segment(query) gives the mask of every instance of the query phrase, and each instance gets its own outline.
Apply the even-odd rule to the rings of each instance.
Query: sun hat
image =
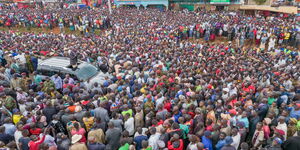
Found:
[[[295,118],[290,118],[290,122],[291,122],[295,124],[297,124],[298,120]]]
[[[72,144],[74,144],[81,140],[82,136],[83,135],[74,134],[76,135],[73,135],[71,140]]]

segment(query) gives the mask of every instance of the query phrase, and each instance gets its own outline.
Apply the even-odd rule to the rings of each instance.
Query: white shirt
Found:
[[[21,113],[23,114],[26,110],[26,105],[24,104],[19,104],[19,108]],[[24,115],[27,116],[27,115],[28,114]]]
[[[276,39],[275,38],[271,38],[269,42],[269,45],[274,46],[276,41]]]
[[[14,134],[14,137],[18,148],[19,150],[19,139],[24,136],[22,136],[22,131],[17,130]]]
[[[238,134],[236,136],[232,136],[233,142],[231,145],[235,147],[237,149],[238,149],[240,142],[241,137],[240,133],[236,133]]]
[[[162,95],[162,97],[157,99],[156,102],[156,110],[158,110],[158,107],[161,103],[162,105],[164,101],[164,97]]]
[[[45,137],[44,143],[48,144],[48,146],[56,146],[55,139],[55,138],[50,135],[47,134]],[[43,136],[43,134],[40,134],[40,138],[44,137]]]
[[[132,136],[134,133],[134,119],[135,118],[131,117],[129,119],[128,118],[126,122],[125,120],[124,126],[125,130],[127,130],[128,131],[130,136]]]
[[[228,31],[228,25],[226,24],[224,24],[223,29],[225,32]]]
[[[285,123],[280,124],[282,123],[278,123],[278,124],[276,128],[276,129],[283,130],[285,132],[284,137],[285,141],[287,137],[287,124]]]
[[[292,82],[289,80],[287,80],[283,82],[284,87],[287,89],[288,89],[288,90],[293,88]]]
[[[197,143],[193,144],[191,142],[188,146],[189,149],[192,150],[198,150]]]
[[[159,140],[160,136],[160,134],[158,133],[155,134],[150,136],[149,141],[149,146],[153,147],[152,148],[152,150],[158,150],[158,146],[157,141]]]

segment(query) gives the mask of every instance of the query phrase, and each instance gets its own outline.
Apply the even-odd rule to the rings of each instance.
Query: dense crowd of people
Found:
[[[0,16],[0,27],[2,26],[10,28],[13,27],[24,27],[29,30],[32,28],[39,28],[52,29],[58,26],[63,32],[64,26],[68,26],[71,31],[78,30],[82,31],[83,33],[89,30],[106,29],[110,27],[110,19],[106,16],[104,16],[108,14],[103,14],[99,11],[75,9],[51,9],[42,11],[39,9],[2,9]]]
[[[147,26],[162,30],[153,34],[165,34],[172,37],[180,37],[181,39],[194,38],[198,39],[203,37],[205,41],[214,41],[217,36],[225,36],[231,41],[236,38],[239,47],[243,47],[244,43],[249,40],[254,43],[262,49],[265,49],[267,44],[269,45],[269,50],[276,45],[287,45],[295,47],[299,47],[300,42],[299,25],[294,14],[288,17],[282,16],[275,17],[273,16],[267,17],[263,16],[256,16],[254,17],[237,13],[223,12],[218,13],[205,11],[188,13],[184,12],[179,13],[179,12],[168,11],[163,13],[156,11],[145,11],[145,17],[143,13],[137,14],[136,10],[122,11],[118,11],[111,15],[102,9],[52,9],[40,11],[39,9],[3,9],[0,15],[0,26],[9,27],[25,27],[29,30],[32,28],[47,28],[52,29],[58,26],[63,33],[65,27],[68,27],[70,31],[78,30],[83,34],[93,33],[97,30],[104,30],[112,27],[113,24],[118,31],[119,31],[121,27],[126,28],[132,26],[130,20],[123,18],[122,14],[125,13],[132,17],[135,15],[140,15],[139,22],[139,26],[134,31],[137,29],[143,29],[142,26]],[[155,13],[161,13],[160,17],[155,19]],[[146,18],[147,16],[153,16],[154,18]],[[115,18],[111,21],[110,17]],[[150,20],[152,21],[146,21],[146,19]],[[162,24],[155,24],[159,22]]]
[[[299,46],[300,34],[294,18],[250,16],[229,12],[200,12],[161,11],[154,9],[141,10],[124,8],[116,8],[110,16],[107,10],[72,10],[68,9],[56,10],[3,10],[1,26],[7,27],[23,25],[29,22],[31,28],[46,26],[54,19],[57,26],[64,27],[80,26],[93,27],[94,18],[105,18],[106,22],[100,29],[104,31],[99,34],[93,34],[90,29],[84,36],[48,33],[20,32],[16,30],[0,31],[0,56],[1,60],[0,77],[1,116],[0,121],[0,148],[28,150],[80,150],[205,150],[248,150],[252,149],[283,150],[295,150],[300,148],[300,65]],[[111,77],[106,77],[103,84],[96,83],[89,87],[71,75],[56,74],[43,79],[37,68],[40,60],[54,56],[69,57],[72,63],[80,59],[99,66],[106,66]],[[230,42],[213,42],[216,36],[227,37]],[[19,56],[25,56],[22,62]]]

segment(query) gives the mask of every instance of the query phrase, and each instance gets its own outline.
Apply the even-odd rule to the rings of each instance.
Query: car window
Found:
[[[77,69],[75,73],[79,80],[81,80],[85,81],[91,78],[97,74],[98,73],[97,68],[91,65],[86,65],[82,67],[78,69]]]
[[[38,70],[38,74],[51,77],[52,76],[56,74],[58,72],[46,70],[42,69],[43,70]]]

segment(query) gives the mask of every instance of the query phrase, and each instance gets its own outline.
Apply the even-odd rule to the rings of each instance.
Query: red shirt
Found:
[[[212,132],[213,130],[213,124],[212,124],[208,126],[204,129],[210,131]]]
[[[181,139],[179,140],[180,144],[178,148],[174,148],[172,142],[170,141],[168,141],[168,150],[183,150],[184,148],[183,144],[183,140]]]
[[[71,84],[63,84],[63,87],[64,89],[69,87],[70,85],[71,89],[69,90],[72,90],[73,89],[75,85]]]
[[[42,138],[37,141],[31,141],[28,143],[29,149],[30,150],[39,150],[39,145],[43,143],[45,139],[45,134]]]
[[[263,127],[264,135],[265,139],[269,139],[270,135],[270,129],[268,125],[264,125]]]
[[[82,137],[80,141],[80,142],[85,143],[86,141],[85,133],[86,133],[85,129],[84,128],[80,128],[77,132],[77,130],[73,130],[71,131],[71,135],[76,135],[74,134],[82,135]]]
[[[42,129],[38,128],[34,129],[30,129],[29,132],[30,130],[30,134],[35,135],[39,135],[41,133]]]
[[[41,54],[45,56],[50,52],[46,51],[40,51],[40,55]]]
[[[255,87],[252,85],[251,85],[247,87],[243,87],[243,91],[248,92],[246,93],[251,93],[249,92],[254,93],[255,93]]]
[[[170,83],[174,83],[175,82],[175,78],[170,77],[168,80]]]
[[[193,112],[188,112],[188,114],[192,117],[190,118],[194,118],[195,115],[197,115]]]
[[[164,104],[164,109],[166,109],[169,113],[171,110],[171,108],[172,106],[170,102],[168,102]]]

